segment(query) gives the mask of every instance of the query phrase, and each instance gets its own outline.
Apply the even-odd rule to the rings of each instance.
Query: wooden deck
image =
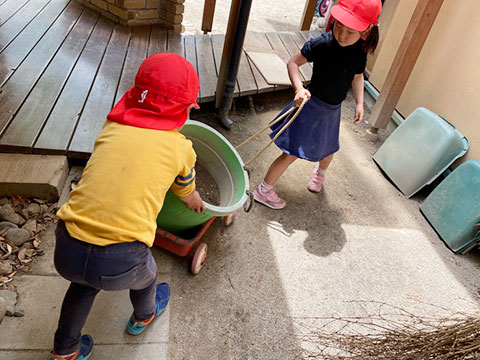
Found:
[[[174,52],[186,58],[197,68],[200,80],[199,103],[213,101],[215,92],[224,39],[224,35],[179,35],[155,25],[142,27],[129,28],[113,22],[72,0],[0,0],[0,152],[6,152],[66,155],[70,158],[88,158],[108,112],[124,93],[133,85],[136,71],[145,57],[158,52]],[[248,33],[245,41],[244,50],[264,51],[272,48],[284,61],[297,52],[306,40],[319,33],[306,31],[295,33]],[[234,96],[244,96],[281,89],[280,87],[268,84],[258,70],[243,52]],[[310,78],[312,69],[307,63],[301,70],[305,80]]]

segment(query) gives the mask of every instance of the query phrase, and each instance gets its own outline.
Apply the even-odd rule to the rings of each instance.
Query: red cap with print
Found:
[[[188,116],[188,106],[193,104],[195,108],[200,108],[196,102],[199,89],[199,78],[193,66],[181,56],[171,53],[159,53],[149,57],[142,62],[135,79],[135,85],[128,90],[107,116],[108,120],[131,126],[160,130],[171,130],[183,126]]]
[[[381,0],[340,0],[338,4],[333,6],[331,12],[332,17],[347,27],[361,32],[366,30],[370,24],[378,25],[378,18],[382,9],[382,4]]]

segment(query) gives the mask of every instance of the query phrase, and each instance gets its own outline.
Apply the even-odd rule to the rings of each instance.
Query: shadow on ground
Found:
[[[276,184],[276,192],[287,200],[287,207],[281,211],[274,211],[258,204],[247,215],[241,212],[230,228],[223,228],[219,222],[208,231],[205,240],[209,245],[208,259],[204,269],[195,277],[189,274],[186,263],[174,260],[172,276],[173,293],[169,355],[173,359],[290,359],[302,353],[301,322],[310,317],[329,316],[336,314],[357,314],[365,309],[351,303],[356,300],[381,301],[424,314],[436,313],[429,304],[441,305],[456,310],[478,310],[480,281],[475,278],[478,251],[466,257],[452,254],[444,245],[418,210],[420,198],[406,199],[383,175],[371,158],[388,133],[380,131],[380,143],[374,144],[364,136],[365,124],[356,127],[352,125],[353,98],[349,96],[342,109],[341,146],[329,170],[324,190],[319,194],[311,194],[306,188],[314,164],[306,161],[296,161]],[[225,130],[216,123],[213,108],[209,105],[202,105],[202,110],[191,114],[193,118],[214,127],[235,145],[262,129],[292,98],[291,90],[279,92],[235,100],[231,116],[234,121],[231,130]],[[262,180],[270,164],[281,152],[274,145],[251,164],[250,186],[254,186]],[[266,132],[239,151],[244,161],[252,158],[269,140]]]

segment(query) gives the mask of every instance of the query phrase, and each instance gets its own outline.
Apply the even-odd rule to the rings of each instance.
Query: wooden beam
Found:
[[[306,1],[300,27],[300,30],[310,30],[310,29],[315,11],[317,0],[306,0]]]
[[[214,15],[215,7],[216,0],[205,0],[203,12],[202,25],[202,30],[205,34],[212,31],[212,27]]]
[[[372,127],[377,128],[386,128],[390,118],[393,113],[425,42],[444,0],[423,0],[418,2],[398,50],[376,103],[369,120]]]

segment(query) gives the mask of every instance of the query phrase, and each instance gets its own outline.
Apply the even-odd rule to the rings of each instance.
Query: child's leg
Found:
[[[163,312],[169,302],[170,294],[170,289],[167,283],[156,284],[157,280],[157,267],[150,250],[149,251],[149,257],[146,263],[146,266],[149,272],[155,274],[155,279],[149,283],[140,284],[130,289],[130,297],[134,310],[134,311],[127,324],[126,331],[132,335],[137,335],[143,332],[150,323]]]
[[[334,154],[332,154],[319,161],[318,165],[313,169],[312,176],[309,182],[307,187],[309,191],[317,193],[321,191],[325,178],[326,171],[328,167],[333,159]]]
[[[257,186],[253,193],[255,200],[273,209],[281,209],[286,206],[286,202],[277,195],[273,190],[273,186],[276,182],[289,166],[292,163],[297,159],[297,157],[283,153],[271,164],[271,165],[266,175],[264,180],[261,184]]]
[[[265,177],[264,182],[269,185],[273,186],[290,165],[298,158],[295,156],[284,153],[282,153],[271,165]]]
[[[319,161],[319,169],[326,171],[332,160],[333,160],[334,154],[332,154]]]
[[[72,283],[66,293],[62,306],[58,327],[54,339],[54,350],[56,354],[63,355],[67,355],[75,352],[78,348],[81,335],[81,331],[85,323],[94,301],[95,297],[99,290],[89,286]]]
[[[140,321],[146,321],[151,318],[155,313],[155,305],[156,283],[157,279],[155,278],[148,286],[143,289],[137,290],[130,290],[130,298],[134,311],[134,316],[135,320]]]

